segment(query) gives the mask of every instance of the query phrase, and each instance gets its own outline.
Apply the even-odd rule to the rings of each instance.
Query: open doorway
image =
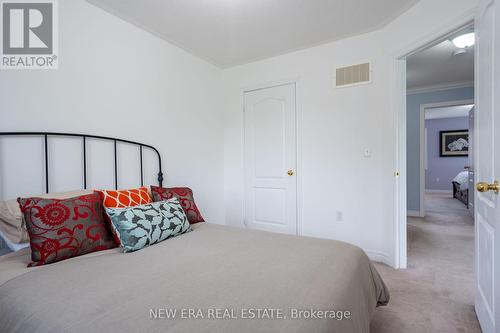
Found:
[[[459,208],[469,210],[473,217],[473,190],[469,195],[469,184],[473,179],[473,167],[471,137],[470,133],[473,129],[474,98],[452,101],[440,102],[420,105],[420,114],[419,131],[420,137],[419,190],[420,204],[419,211],[415,213],[410,211],[409,215],[415,217],[426,217],[426,210],[433,211],[440,206],[443,210],[447,206],[457,206],[455,199],[448,205],[438,205],[444,199],[455,198],[464,205]],[[454,92],[466,96],[472,96],[474,87],[467,88],[460,91],[454,90]],[[442,95],[436,93],[435,97],[439,99]]]
[[[474,272],[474,220],[468,209],[473,209],[473,190],[469,191],[470,178],[473,180],[472,148],[470,132],[473,128],[474,96],[474,26],[466,26],[442,38],[425,48],[406,57],[406,152],[407,254],[407,266],[412,277],[418,281],[423,290],[428,290],[437,306],[441,303],[453,306],[464,320],[463,324],[467,331],[479,331],[479,326],[473,310],[475,293]]]
[[[406,78],[407,83],[406,110],[407,162],[407,203],[408,215],[412,217],[424,217],[426,210],[426,198],[430,193],[455,194],[468,205],[467,191],[454,191],[453,180],[460,174],[460,180],[470,166],[469,153],[472,149],[469,144],[469,113],[474,105],[474,45],[470,41],[462,40],[468,36],[474,36],[473,26],[468,26],[453,33],[444,39],[407,57]],[[467,189],[468,183],[462,184],[463,190]]]
[[[473,26],[468,26],[454,32],[445,39],[408,56],[406,60],[406,76],[407,94],[406,98],[407,168],[407,205],[409,225],[423,221],[443,224],[457,220],[455,215],[464,216],[463,224],[472,224],[472,214],[461,214],[473,209],[473,191],[468,192],[469,182],[473,179],[472,156],[473,152],[469,132],[470,128],[473,124],[474,100],[474,33]],[[411,231],[408,227],[408,243],[411,250]]]

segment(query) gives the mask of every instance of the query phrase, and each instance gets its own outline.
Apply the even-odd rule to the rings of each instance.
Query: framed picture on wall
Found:
[[[453,130],[451,131],[440,131],[440,157],[447,157],[468,156],[469,146],[469,130]]]

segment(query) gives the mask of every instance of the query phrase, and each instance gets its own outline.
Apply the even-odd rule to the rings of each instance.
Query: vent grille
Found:
[[[358,64],[350,66],[338,68],[336,70],[336,87],[343,87],[357,85],[371,82],[371,78],[370,63],[368,62],[366,63]]]

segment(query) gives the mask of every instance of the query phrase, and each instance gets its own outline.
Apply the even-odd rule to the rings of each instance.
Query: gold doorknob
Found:
[[[500,182],[496,181],[492,184],[489,184],[485,182],[481,182],[477,183],[476,188],[478,192],[483,192],[492,191],[496,193],[497,195],[499,192],[499,187],[500,189],[499,183]]]
[[[294,172],[294,171],[290,169],[290,170],[287,171],[287,173],[289,176],[293,176]]]

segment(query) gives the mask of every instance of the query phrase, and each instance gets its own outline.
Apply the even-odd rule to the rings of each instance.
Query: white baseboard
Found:
[[[391,267],[395,267],[393,262],[387,254],[379,251],[369,250],[365,250],[365,252],[372,261],[382,263],[387,265]]]
[[[451,190],[440,190],[426,189],[425,192],[430,194],[434,193],[451,194],[454,192]]]
[[[423,215],[420,211],[412,210],[408,210],[407,212],[407,216],[412,217],[423,217]]]

